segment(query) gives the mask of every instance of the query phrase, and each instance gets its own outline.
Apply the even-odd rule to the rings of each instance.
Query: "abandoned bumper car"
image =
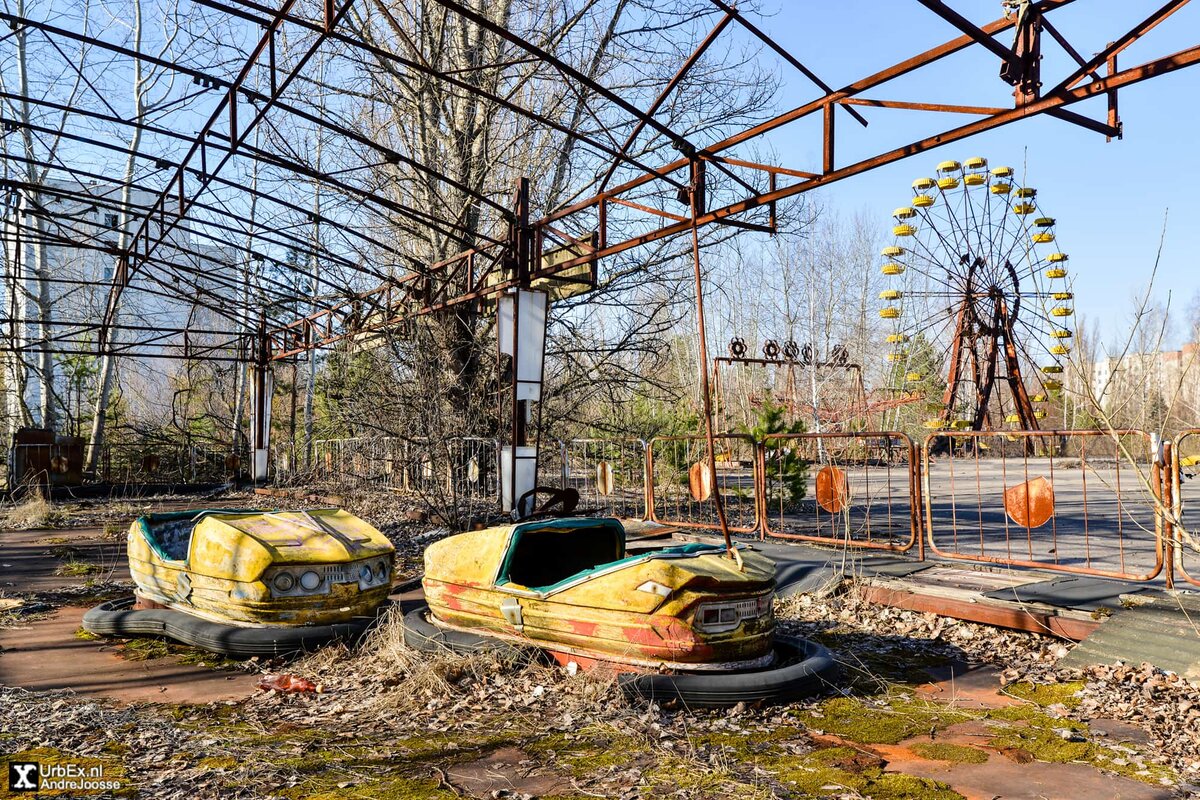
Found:
[[[135,520],[128,531],[128,562],[136,588],[136,596],[103,603],[84,614],[83,627],[94,634],[123,636],[160,635],[218,653],[243,656],[281,654],[307,650],[337,639],[354,639],[371,625],[391,590],[394,547],[378,530],[351,514],[336,508],[304,511],[198,510],[148,515]]]
[[[456,535],[431,545],[425,552],[424,592],[428,604],[405,615],[405,641],[423,651],[538,648],[563,664],[574,662],[581,667],[603,666],[621,672],[620,685],[627,696],[655,700],[679,700],[688,705],[718,706],[757,701],[783,701],[809,695],[823,689],[837,668],[827,651],[815,642],[776,634],[773,611],[775,565],[765,555],[741,544],[732,558],[723,545],[692,543],[663,547],[627,547],[624,527],[616,519],[562,518],[495,527]]]

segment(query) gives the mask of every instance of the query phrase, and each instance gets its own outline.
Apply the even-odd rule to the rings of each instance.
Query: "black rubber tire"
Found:
[[[429,609],[425,603],[407,611],[403,619],[403,639],[407,646],[420,652],[431,653],[443,653],[450,652],[467,655],[482,653],[491,653],[506,659],[531,661],[543,658],[543,650],[532,645],[525,646],[496,638],[442,627],[430,621],[428,617]]]
[[[642,674],[621,676],[619,684],[625,696],[632,700],[663,702],[676,700],[688,707],[727,707],[740,703],[779,703],[797,700],[821,693],[831,687],[838,674],[838,666],[827,649],[817,643],[797,637],[777,636],[775,642],[778,664],[763,670],[715,673]]]
[[[237,657],[264,656],[270,657],[310,651],[335,641],[354,642],[375,624],[389,604],[385,602],[375,615],[355,617],[350,622],[327,625],[242,627],[205,620],[174,609],[154,609],[134,610],[135,597],[127,597],[100,604],[86,612],[83,618],[83,628],[94,634],[119,637],[162,636],[218,654]]]

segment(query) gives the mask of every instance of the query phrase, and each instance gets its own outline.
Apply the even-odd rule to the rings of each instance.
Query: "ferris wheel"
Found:
[[[937,165],[936,176],[914,180],[912,202],[893,211],[893,243],[882,250],[882,270],[890,285],[879,296],[885,303],[878,315],[889,323],[887,360],[893,389],[927,396],[931,415],[924,424],[931,429],[994,430],[1003,427],[1036,431],[1047,414],[1047,403],[1061,394],[1065,358],[1071,350],[1074,297],[1068,273],[1068,257],[1056,242],[1055,219],[1039,210],[1036,188],[1015,185],[1013,168],[1005,166],[990,168],[985,158],[975,157],[962,162],[944,161]]]

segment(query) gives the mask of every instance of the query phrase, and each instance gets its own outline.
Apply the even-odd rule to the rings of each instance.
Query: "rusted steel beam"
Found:
[[[1007,109],[997,107],[904,101],[871,99],[865,98],[851,97],[837,101],[843,105],[854,105],[907,110],[984,115],[992,115],[1001,113]]]
[[[261,221],[255,222],[223,206],[219,207],[196,200],[195,207],[212,215],[195,221],[207,227],[243,235],[252,225],[254,238],[311,255],[317,254],[310,239],[299,237]],[[6,159],[39,167],[64,171],[78,181],[84,190],[90,188],[81,179],[101,181],[114,188],[126,185],[124,178],[84,170],[73,164],[61,160],[52,162],[9,153]],[[217,182],[230,188],[243,191],[255,198],[271,202],[293,212],[311,217],[310,212],[271,193],[242,186],[236,182],[218,178]],[[74,192],[44,184],[37,184],[37,192],[75,198],[81,202],[116,208],[120,200],[112,198],[98,198],[86,192]],[[363,267],[360,263],[328,250],[320,250],[322,258],[384,281],[388,275]],[[401,256],[381,242],[349,225],[329,219],[330,226],[370,245]],[[265,253],[248,251],[256,259],[260,258],[282,267],[287,265]],[[128,185],[135,189],[151,194],[158,189],[133,180]],[[128,207],[141,213],[150,213],[152,206],[130,202]],[[138,154],[141,158],[157,163],[176,164],[156,156]],[[35,185],[9,180],[0,183],[33,190]],[[52,132],[46,127],[14,123],[19,127],[26,127],[36,131]],[[124,150],[120,145],[95,141],[97,146]],[[203,236],[223,244],[228,242],[193,230],[193,234]],[[68,132],[53,133],[74,140],[78,138]],[[235,221],[246,227],[240,228],[219,220]],[[318,220],[326,220],[325,216],[317,215]]]
[[[557,121],[519,105],[501,95],[494,94],[457,77],[454,73],[435,70],[427,64],[409,59],[339,31],[324,32],[321,26],[303,18],[288,14],[285,19],[288,23],[325,35],[333,40],[449,84],[460,90],[481,98],[548,128],[572,137],[600,153],[620,159],[655,178],[665,180],[682,189],[684,184],[671,180],[669,176],[627,154],[622,156],[618,150]],[[271,9],[252,0],[239,0],[239,4],[245,8],[224,7],[219,0],[193,0],[202,5],[222,8],[230,14],[265,25],[263,18],[244,10],[251,9],[260,13],[271,13]],[[375,8],[386,17],[395,21],[384,4]]]
[[[297,0],[283,0],[247,59],[207,120],[203,123],[170,180],[154,205],[165,209],[170,188],[177,181],[182,189],[188,166],[199,154],[201,145],[228,109],[230,117],[230,149],[201,178],[197,196],[207,188],[212,179],[230,160],[232,153],[262,119],[325,41],[325,35],[319,35],[310,45],[275,88],[275,92],[255,108],[254,118],[239,131],[237,127],[236,111],[239,90],[248,79],[282,25],[285,17],[295,4]],[[190,209],[190,203],[182,203],[178,217],[170,224],[160,224],[156,235],[152,235],[149,215],[143,217],[139,226],[130,237],[126,253],[128,259],[148,257],[175,227]],[[117,270],[110,290],[105,322],[111,322],[116,314],[122,288],[139,269],[136,263],[127,270]],[[339,18],[348,11],[352,0],[346,0],[338,14]],[[328,26],[336,20],[327,20]]]
[[[1013,56],[1012,52],[998,42],[988,33],[939,0],[918,0],[921,4],[944,20],[1006,62],[1012,61]]]
[[[197,264],[186,264],[163,257],[156,253],[150,255],[150,263],[171,271],[182,270],[202,276],[205,280],[236,291],[239,287],[222,276],[220,271],[214,267],[227,265],[213,255],[177,242],[170,248],[183,255],[197,258]],[[69,235],[62,235],[21,225],[30,235],[26,236],[26,241],[36,241],[40,236],[42,241],[69,248],[95,251],[117,256],[119,252],[115,243],[92,237],[81,239],[77,228],[67,228]],[[119,201],[87,194],[67,191],[48,185],[37,185],[37,193],[68,199],[102,208],[132,209],[148,213],[150,206],[131,203],[122,205]],[[286,302],[296,299],[295,288],[265,275],[256,276],[256,282],[273,285],[290,293],[278,295]],[[286,269],[291,268],[287,263],[266,255],[255,253],[253,258]],[[191,234],[221,245],[225,240],[201,231],[192,229]],[[33,189],[33,184],[14,181],[0,181],[0,186],[9,185],[21,189]],[[204,220],[204,226],[212,226],[242,235],[245,231]],[[57,165],[17,156],[13,160],[45,167]],[[346,285],[321,280],[331,291],[346,292]],[[200,262],[212,263],[214,269],[202,270]],[[374,272],[373,277],[386,281],[388,275]],[[77,173],[72,169],[72,175],[87,177],[93,173]],[[113,179],[112,186],[122,186],[122,179]],[[107,282],[97,281],[89,285],[107,285]],[[224,299],[221,295],[212,294],[215,298]],[[204,296],[207,292],[201,291],[199,296]]]
[[[1049,109],[1046,113],[1050,116],[1060,119],[1101,134],[1110,139],[1120,134],[1120,130],[1113,125],[1102,122],[1064,108]]]
[[[693,51],[659,93],[645,113],[652,117],[707,50],[732,20],[734,13],[727,12],[718,23]],[[627,153],[645,127],[645,122],[639,119],[619,150],[622,155]],[[598,186],[597,193],[602,193],[618,167],[620,160],[614,160]]]
[[[734,7],[720,0],[709,0],[729,16],[733,16],[739,24],[817,86],[827,95],[831,94],[835,91],[785,48],[751,22]],[[847,107],[846,111],[860,123],[863,127],[867,127],[869,123],[863,116],[853,109]]]
[[[902,589],[868,585],[862,588],[864,599],[876,604],[925,613],[932,613],[972,622],[1041,634],[1049,634],[1073,641],[1081,641],[1097,629],[1102,623],[1098,621],[1080,619],[1048,609],[1035,609],[1029,606],[1008,606],[989,602],[950,598],[920,592],[918,587]]]
[[[979,120],[880,154],[806,181],[752,197],[710,212],[701,218],[700,224],[706,224],[770,204],[910,156],[1033,116],[1040,113],[1084,100],[1097,95],[1200,63],[1200,45],[1120,72],[1083,86],[1046,96],[1030,104]],[[688,229],[689,223],[677,223],[616,244],[610,244],[596,253],[597,258],[607,256],[684,232]],[[560,219],[567,214],[565,209],[549,215],[548,220]],[[594,199],[577,206],[577,211],[597,203]]]
[[[822,174],[827,175],[835,171],[835,104],[829,104],[824,107],[823,118],[823,163]]]
[[[896,79],[969,47],[975,42],[972,38],[965,35],[947,42],[846,86],[829,95],[809,102],[704,148],[701,155],[718,153],[749,140],[756,138],[821,110],[829,103],[838,102],[889,81]],[[654,175],[642,175],[613,188],[608,194],[619,194],[653,181]],[[982,27],[983,31],[990,35],[1013,28],[1015,21],[1007,18],[1002,18]],[[592,205],[595,200],[586,200],[555,210],[550,217],[559,218]],[[1042,0],[1033,6],[1042,12],[1071,4],[1075,0]],[[673,172],[687,167],[687,159],[679,159],[661,167],[660,171]]]
[[[1108,102],[1107,106],[1108,122],[1109,126],[1117,131],[1116,138],[1123,138],[1122,125],[1120,121],[1118,103],[1118,93],[1116,90],[1108,91]],[[1107,60],[1106,75],[1114,75],[1118,70],[1118,56],[1112,53]],[[1107,141],[1111,141],[1112,137],[1108,137]]]
[[[757,195],[702,214],[696,222],[699,226],[715,223],[757,208],[768,207],[775,202],[915,154],[1029,117],[1154,77],[1200,63],[1200,45],[1114,74],[1086,85],[1043,97],[1029,104],[981,119],[795,184]],[[693,221],[685,220],[615,243],[606,242],[595,252],[555,265],[554,272],[561,272],[576,266],[688,231]],[[595,198],[552,213],[535,225],[550,224],[574,212],[614,202],[615,195],[624,189],[619,187]],[[502,281],[487,291],[473,291],[438,304],[437,308],[445,308],[461,302],[469,302],[494,293],[514,284]],[[436,310],[433,306],[423,306],[408,313],[423,314]],[[652,175],[624,185],[637,185],[652,180]],[[825,108],[819,102],[814,108]],[[319,346],[320,342],[308,346]]]
[[[1065,89],[1071,89],[1087,75],[1092,75],[1095,80],[1100,80],[1095,74],[1100,65],[1104,64],[1111,58],[1124,50],[1163,21],[1188,4],[1191,0],[1170,0],[1133,28],[1111,43],[1053,88],[1046,94],[1054,94]]]

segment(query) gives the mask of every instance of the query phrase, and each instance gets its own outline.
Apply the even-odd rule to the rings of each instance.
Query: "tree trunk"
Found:
[[[119,317],[119,298],[112,308],[111,329],[101,334],[102,353],[93,408],[93,419],[88,441],[87,470],[94,471],[103,442],[107,416],[116,365],[113,350],[120,336],[116,328]],[[118,251],[123,253],[128,246],[131,216],[128,210],[132,194],[132,182],[143,129],[137,126],[132,134],[124,168],[119,223]],[[140,119],[145,114],[142,63],[140,59],[134,59],[133,96],[136,118]],[[142,35],[141,1],[134,1],[133,49],[140,52]],[[114,257],[114,277],[122,272],[119,255]]]

